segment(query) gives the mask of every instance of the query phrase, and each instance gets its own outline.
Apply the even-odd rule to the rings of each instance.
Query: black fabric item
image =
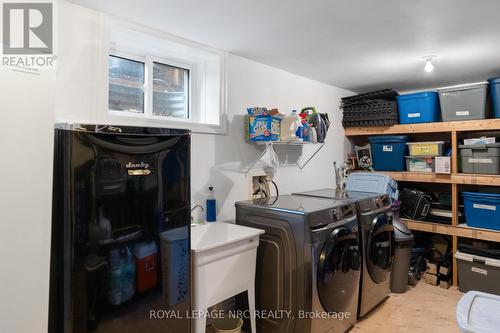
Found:
[[[410,189],[406,188],[401,191],[399,200],[402,202],[401,207],[401,213],[404,217],[416,220],[420,220],[425,218],[428,215],[432,201],[432,197],[424,192],[414,189]]]
[[[465,253],[496,259],[500,259],[500,250],[498,249],[484,249],[478,248],[472,245],[464,243],[462,243],[458,245],[458,247],[459,251]]]
[[[324,143],[324,142],[328,128],[325,121],[324,121],[322,116],[318,113],[317,112],[310,115],[308,120],[312,127],[314,127],[316,131],[317,138],[317,142],[320,143]]]

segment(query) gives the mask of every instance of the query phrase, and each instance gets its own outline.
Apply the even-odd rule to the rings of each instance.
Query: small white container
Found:
[[[243,320],[240,318],[221,318],[216,320],[215,320],[213,325],[212,326],[214,330],[215,333],[241,333],[241,329],[243,324]]]

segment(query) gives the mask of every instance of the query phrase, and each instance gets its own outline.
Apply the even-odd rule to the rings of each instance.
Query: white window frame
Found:
[[[108,56],[113,56],[142,63],[144,64],[144,82],[143,86],[144,100],[144,112],[142,113],[115,110],[109,109],[109,80],[107,94],[108,104],[107,111],[110,115],[117,116],[124,116],[136,118],[143,118],[161,120],[183,122],[192,122],[192,104],[191,100],[192,96],[192,81],[191,79],[194,73],[192,63],[184,62],[170,58],[154,56],[152,55],[140,55],[116,49],[111,49]],[[182,69],[188,70],[188,99],[187,108],[188,118],[183,118],[154,115],[153,112],[153,66],[155,62],[163,65],[175,67]],[[108,78],[109,76],[109,68],[108,70]]]
[[[219,50],[147,27],[102,14],[100,18],[100,40],[98,50],[98,72],[96,76],[97,82],[103,82],[95,86],[103,87],[96,92],[96,118],[98,123],[107,124],[179,128],[189,129],[193,132],[228,135],[227,112],[227,52]],[[155,116],[152,111],[153,93],[148,94],[149,87],[152,83],[152,66],[154,62],[181,68],[189,70],[188,102],[189,118],[183,118],[163,116]],[[134,113],[109,109],[109,59],[110,55],[145,63],[144,113]],[[207,104],[207,68],[200,65],[200,59],[191,62],[187,59],[179,59],[166,54],[152,54],[152,52],[142,52],[140,45],[129,48],[111,42],[110,27],[114,25],[141,34],[181,45],[211,57],[216,55],[217,62],[211,64],[211,74],[215,68],[218,74],[218,85],[213,87],[217,87],[219,95],[211,95],[211,101],[216,101],[218,107],[214,108],[214,104]],[[208,117],[214,116],[217,111],[218,123],[209,123]]]
[[[148,97],[149,101],[150,108],[148,111],[147,117],[154,119],[164,120],[192,122],[193,120],[192,97],[192,79],[196,74],[193,68],[193,64],[188,62],[183,62],[169,58],[163,57],[152,56],[148,56],[147,59],[150,70],[149,73],[148,82],[151,86],[150,89],[150,93]],[[187,118],[183,118],[164,116],[153,115],[153,69],[154,63],[158,63],[163,65],[175,67],[182,69],[188,70],[188,91],[187,112],[188,116]]]

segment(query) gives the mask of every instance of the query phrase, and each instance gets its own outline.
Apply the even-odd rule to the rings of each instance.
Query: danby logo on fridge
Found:
[[[142,161],[140,162],[128,162],[126,165],[128,175],[133,176],[143,176],[148,175],[152,172],[149,170],[150,164]]]

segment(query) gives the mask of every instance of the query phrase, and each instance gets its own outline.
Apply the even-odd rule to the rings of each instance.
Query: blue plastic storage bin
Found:
[[[464,200],[464,209],[466,222],[468,226],[473,227],[492,229],[496,230],[500,230],[500,194],[469,192],[461,192]]]
[[[496,118],[500,118],[500,78],[493,78],[489,80],[492,102],[494,113]]]
[[[439,98],[438,92],[434,91],[425,92],[401,95],[397,97],[400,124],[424,123],[431,122],[437,122],[441,120],[441,116]]]
[[[407,154],[407,147],[406,143],[410,140],[408,136],[377,136],[368,138],[371,146],[374,170],[379,171],[405,171],[406,167],[405,157]]]
[[[390,198],[394,200],[397,200],[399,196],[398,183],[387,175],[377,173],[367,172],[354,172],[348,176],[346,184],[345,191],[350,192],[361,192],[370,193],[385,194],[385,193],[389,194]]]

